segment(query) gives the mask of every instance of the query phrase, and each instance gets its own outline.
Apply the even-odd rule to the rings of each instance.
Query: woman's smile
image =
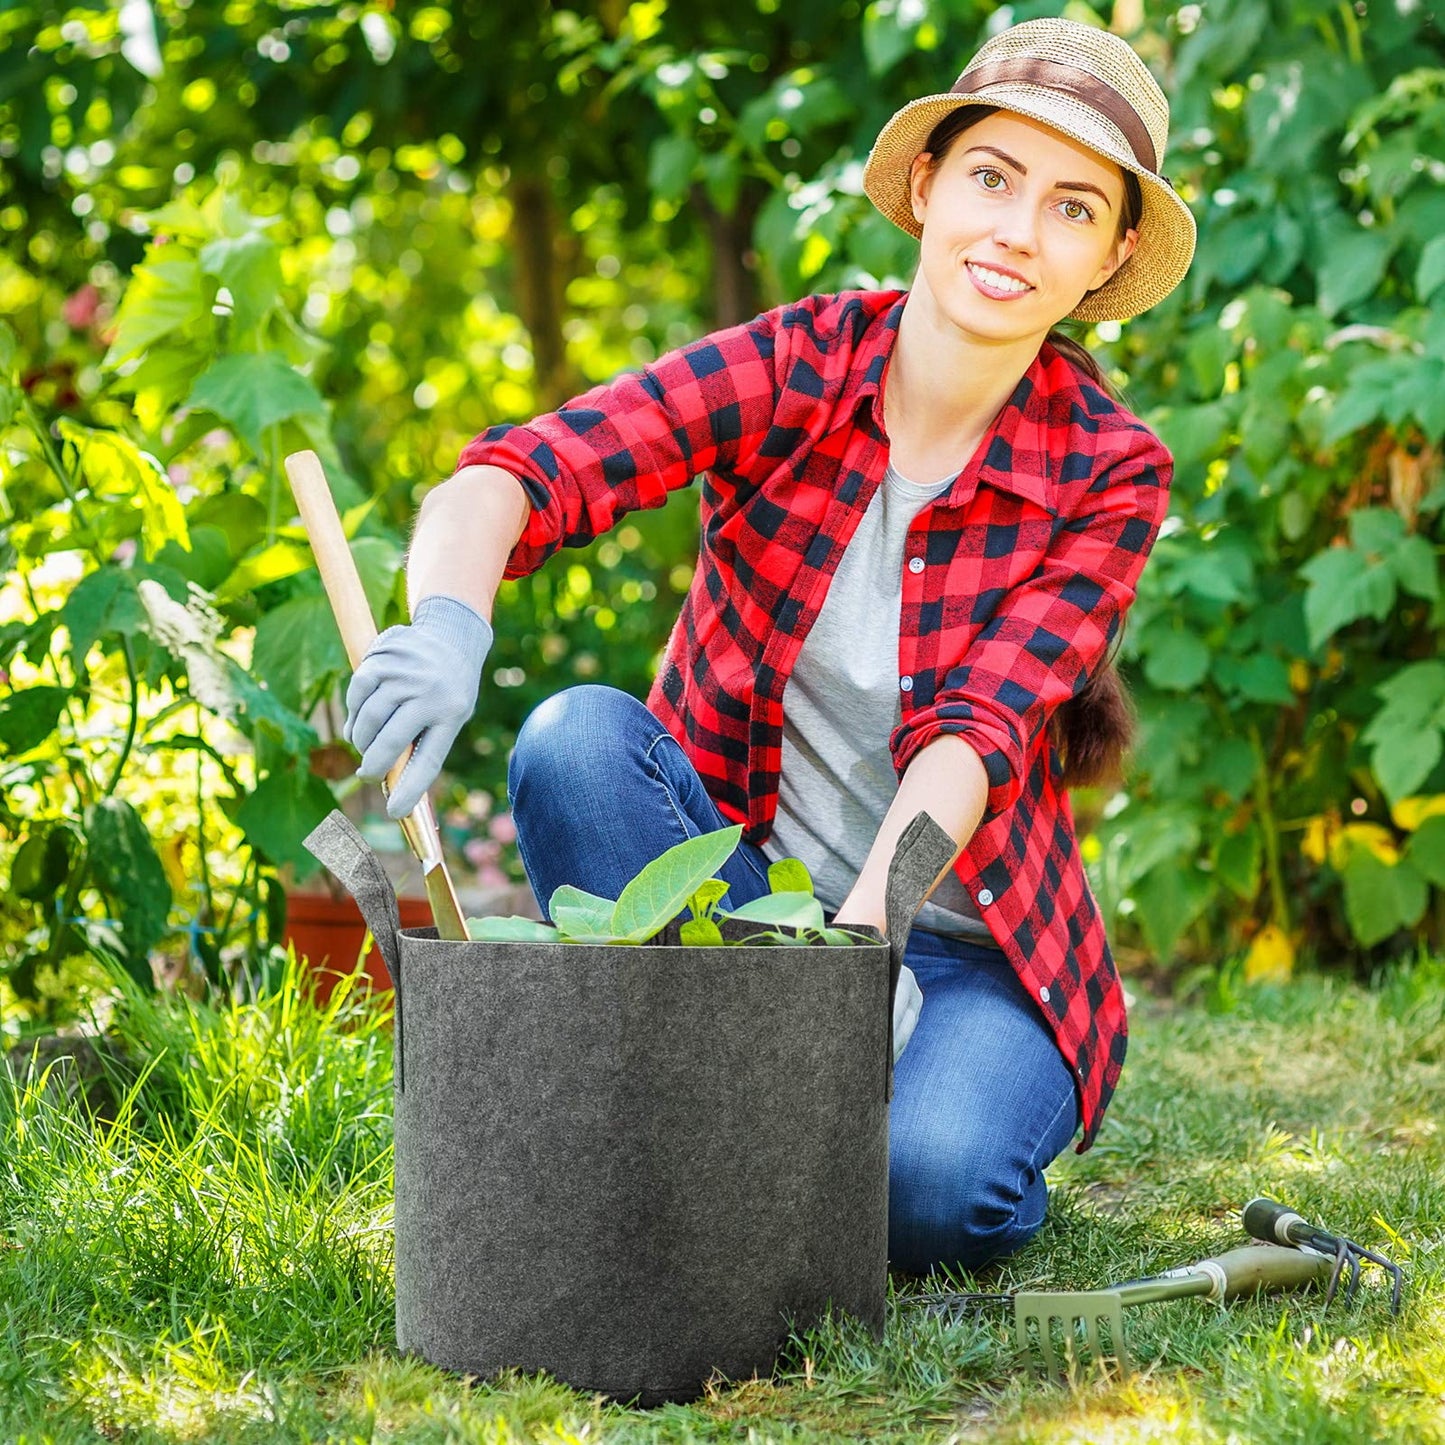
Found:
[[[966,268],[978,291],[992,299],[1011,300],[1030,292],[1035,288],[1015,272],[995,265],[985,265],[979,262],[967,261]]]

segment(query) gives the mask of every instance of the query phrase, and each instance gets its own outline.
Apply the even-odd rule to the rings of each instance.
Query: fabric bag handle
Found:
[[[883,1023],[887,1032],[885,1100],[892,1101],[893,1086],[892,1009],[913,921],[920,907],[951,865],[959,850],[957,843],[927,812],[921,812],[909,823],[900,836],[890,863],[885,898],[885,912],[890,965],[889,1007]]]
[[[394,991],[395,1085],[399,1092],[403,1085],[402,1052],[402,975],[400,949],[400,916],[394,888],[374,850],[343,812],[334,809],[304,840],[304,846],[338,879],[356,901],[382,955]]]

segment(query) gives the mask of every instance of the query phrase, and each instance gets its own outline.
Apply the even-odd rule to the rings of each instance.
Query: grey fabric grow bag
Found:
[[[790,1326],[809,1327],[832,1305],[881,1332],[886,1294],[888,1102],[892,1090],[891,1001],[912,917],[956,849],[926,813],[909,824],[891,864],[887,901],[889,944],[832,946],[642,947],[437,940],[434,929],[400,931],[394,891],[373,851],[337,811],[305,843],[356,897],[395,983],[395,1253],[397,1345],[438,1365],[487,1378],[509,1365],[641,1404],[695,1398],[714,1371],[732,1380],[770,1371]]]

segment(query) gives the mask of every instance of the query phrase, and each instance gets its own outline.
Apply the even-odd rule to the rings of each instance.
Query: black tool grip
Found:
[[[1292,1244],[1287,1225],[1297,1220],[1303,1222],[1297,1214],[1283,1205],[1266,1197],[1258,1197],[1245,1204],[1242,1213],[1242,1221],[1245,1231],[1253,1238],[1284,1244]]]
[[[1242,1212],[1243,1227],[1252,1237],[1284,1245],[1301,1246],[1332,1252],[1337,1249],[1339,1242],[1336,1237],[1304,1220],[1299,1214],[1280,1203],[1265,1197],[1259,1197],[1247,1203]]]

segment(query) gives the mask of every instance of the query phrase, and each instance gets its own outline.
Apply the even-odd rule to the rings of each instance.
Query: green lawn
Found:
[[[538,1379],[471,1385],[396,1355],[391,1341],[389,1036],[374,1015],[354,1009],[323,1019],[285,987],[262,1005],[214,1013],[137,999],[119,1012],[115,1032],[146,1065],[115,1125],[97,1127],[56,1085],[0,1081],[0,1442],[346,1440],[619,1442],[892,1440],[975,1441],[1445,1442],[1445,964],[1422,961],[1369,990],[1311,976],[1288,986],[1216,992],[1211,1009],[1138,1001],[1126,1076],[1097,1147],[1056,1164],[1050,1221],[1029,1249],[966,1287],[1090,1288],[1242,1244],[1237,1208],[1265,1192],[1393,1257],[1408,1270],[1405,1313],[1392,1321],[1382,1275],[1369,1271],[1353,1309],[1301,1295],[1217,1306],[1194,1300],[1140,1307],[1125,1316],[1130,1351],[1143,1366],[1130,1382],[1053,1390],[1015,1368],[1001,1314],[946,1324],[921,1308],[916,1285],[897,1285],[883,1342],[833,1326],[792,1342],[773,1379],[718,1387],[697,1405],[633,1413]]]

